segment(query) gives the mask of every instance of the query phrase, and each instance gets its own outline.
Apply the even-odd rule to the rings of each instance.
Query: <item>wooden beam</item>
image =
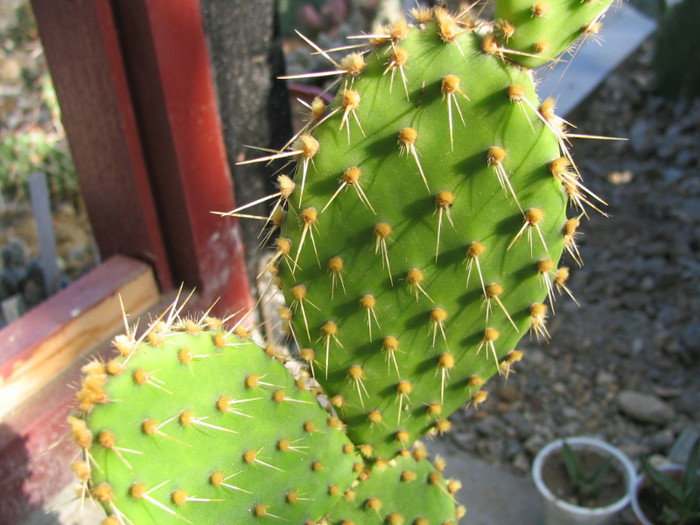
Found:
[[[218,218],[209,212],[234,208],[233,189],[226,160],[206,44],[201,24],[199,0],[136,0],[126,3],[107,0],[31,0],[64,116],[64,122],[89,215],[102,256],[129,254],[152,265],[162,290],[173,289],[173,280],[199,288],[187,311],[202,311],[219,297],[216,313],[221,315],[252,306],[244,268],[241,240],[236,220]],[[109,354],[108,342],[96,343],[121,325],[121,310],[116,295],[123,294],[126,310],[135,315],[159,298],[168,303],[174,294],[160,296],[148,265],[117,255],[0,333],[0,408],[0,523],[17,523],[43,500],[47,500],[73,477],[67,465],[75,450],[66,439],[65,419],[73,406],[71,385],[80,382],[80,369],[89,357]]]
[[[182,282],[197,289],[204,303],[217,301],[217,313],[228,313],[252,306],[243,260],[243,244],[236,219],[221,218],[209,212],[234,209],[233,187],[227,162],[199,0],[133,0],[129,2],[111,2],[107,0],[31,0],[63,113],[66,130],[93,228],[103,257],[122,252],[153,263],[162,291]]]

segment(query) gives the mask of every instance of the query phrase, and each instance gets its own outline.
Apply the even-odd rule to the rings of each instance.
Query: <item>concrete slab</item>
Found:
[[[541,525],[543,521],[543,513],[541,501],[533,483],[529,477],[518,476],[497,467],[490,465],[459,449],[448,438],[443,438],[425,443],[432,456],[441,455],[447,460],[446,477],[453,477],[462,481],[463,489],[457,494],[459,502],[467,508],[466,517],[459,523],[469,525]]]
[[[655,22],[628,5],[624,4],[610,9],[603,19],[603,27],[599,36],[600,46],[593,38],[585,42],[568,62],[559,62],[555,67],[545,66],[535,71],[535,75],[539,82],[539,93],[541,98],[552,97],[557,101],[557,114],[565,116],[578,105],[627,57],[632,53],[652,34],[656,27]]]

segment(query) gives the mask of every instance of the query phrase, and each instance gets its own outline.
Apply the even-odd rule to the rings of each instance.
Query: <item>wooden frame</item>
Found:
[[[217,217],[210,212],[234,209],[233,187],[226,157],[212,76],[198,0],[134,0],[114,2],[107,0],[31,0],[63,115],[65,127],[94,233],[103,258],[122,253],[151,263],[163,292],[182,282],[197,289],[204,304],[218,299],[218,313],[230,312],[251,305],[242,256],[243,247],[236,219]]]

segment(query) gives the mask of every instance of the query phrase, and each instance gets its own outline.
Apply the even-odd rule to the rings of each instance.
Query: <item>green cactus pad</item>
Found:
[[[518,340],[533,327],[537,336],[545,334],[546,307],[531,308],[553,294],[554,271],[564,247],[567,200],[561,176],[568,164],[560,147],[563,143],[559,130],[540,111],[530,74],[489,52],[488,39],[455,22],[444,10],[436,10],[436,19],[410,29],[400,22],[360,60],[355,56],[340,65],[346,67],[338,96],[309,135],[302,136],[292,148],[297,160],[296,184],[281,232],[287,247],[278,251],[279,274],[292,319],[291,328],[305,359],[346,423],[352,441],[373,446],[374,457],[388,458],[427,432],[445,432],[450,424],[444,419],[465,402],[484,398],[478,387],[495,372],[507,372],[519,353],[513,353]]]
[[[529,68],[538,67],[553,59],[566,50],[582,35],[596,35],[599,29],[598,22],[613,0],[495,0],[495,28],[498,41],[508,59]],[[508,50],[517,52],[509,54]]]
[[[441,470],[444,466],[442,460],[436,461],[436,465],[432,465],[425,457],[425,449],[419,445],[412,453],[408,451],[389,461],[379,461],[361,476],[361,480],[351,487],[344,495],[343,499],[331,510],[329,522],[335,525],[365,525],[456,524],[459,517],[464,514],[464,508],[457,505],[454,495],[461,485],[458,481],[444,479]]]
[[[86,488],[121,523],[271,523],[280,519],[293,524],[321,518],[357,476],[361,460],[337,423],[307,390],[300,390],[282,363],[267,356],[256,344],[218,330],[200,328],[192,332],[150,332],[148,345],[125,338],[117,339],[117,346],[130,355],[104,365],[90,364],[81,391],[81,405],[90,409],[83,419],[71,418],[74,439],[85,449],[86,461],[77,463]]]

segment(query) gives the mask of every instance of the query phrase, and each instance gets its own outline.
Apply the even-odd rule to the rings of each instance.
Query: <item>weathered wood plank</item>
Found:
[[[115,256],[101,265],[0,331],[0,418],[49,382],[87,349],[116,330],[122,323],[120,297],[127,311],[137,313],[144,311],[158,300],[159,294],[151,269],[148,265],[120,256]]]
[[[50,499],[74,478],[69,465],[75,456],[76,448],[67,438],[66,416],[76,407],[74,392],[80,380],[80,368],[90,359],[111,354],[109,340],[122,324],[119,294],[128,312],[135,317],[160,301],[170,302],[169,295],[165,300],[159,295],[151,268],[144,263],[116,255],[0,332],[0,376],[4,380],[0,389],[0,501],[0,523],[18,523],[41,504]],[[165,306],[159,302],[157,312]]]

